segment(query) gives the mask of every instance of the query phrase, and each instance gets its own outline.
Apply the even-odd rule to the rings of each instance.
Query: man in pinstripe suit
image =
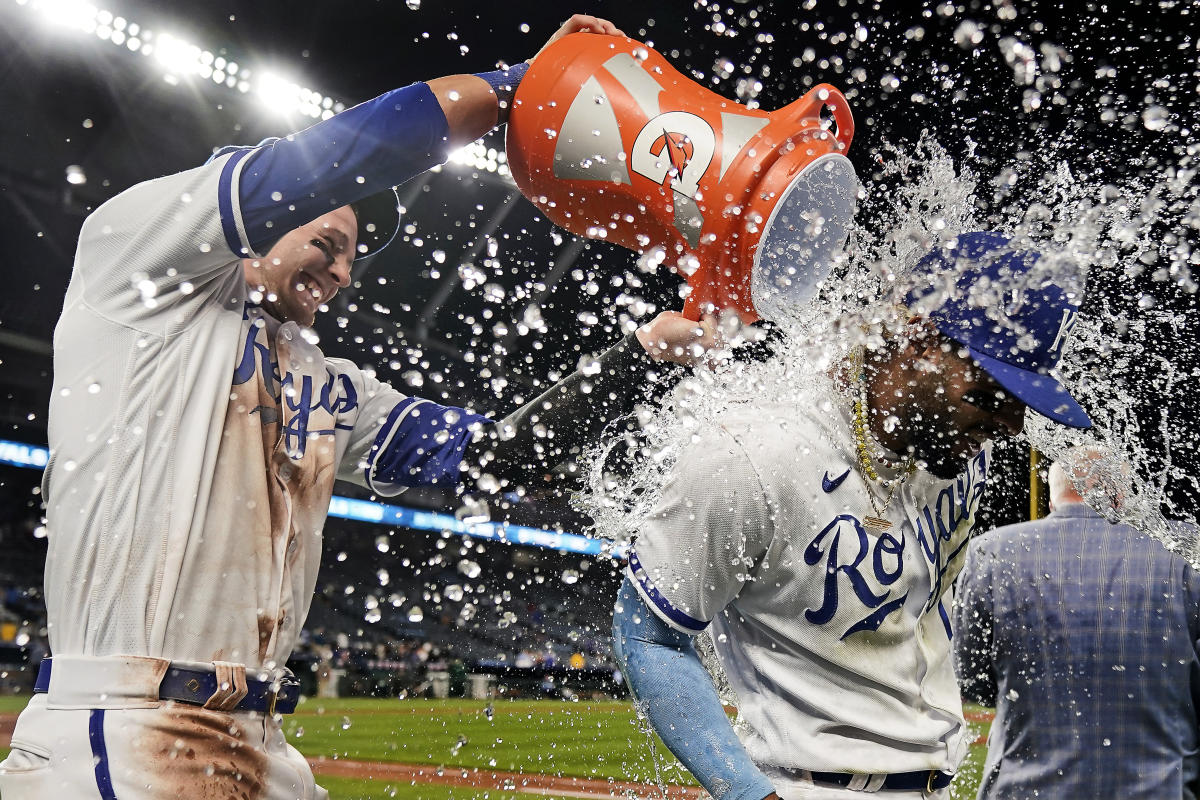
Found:
[[[1083,798],[1196,798],[1200,768],[1197,709],[1200,686],[1200,578],[1184,560],[1130,525],[1112,524],[1087,504],[1118,506],[1122,500],[1110,461],[1093,450],[1075,450],[1050,468],[1051,514],[1044,519],[999,528],[975,539],[959,579],[955,632],[956,665],[964,696],[996,708],[979,800],[1044,797]]]

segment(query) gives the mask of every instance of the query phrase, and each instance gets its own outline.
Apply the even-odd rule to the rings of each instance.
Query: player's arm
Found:
[[[696,324],[676,312],[664,312],[604,352],[585,370],[578,370],[494,424],[483,426],[468,447],[464,461],[469,469],[469,486],[486,473],[509,485],[522,485],[549,480],[558,465],[596,444],[609,424],[630,414],[638,402],[654,402],[675,386],[685,373],[683,367],[697,362],[717,344],[712,319]]]
[[[234,152],[222,165],[221,186],[229,195],[222,207],[222,222],[235,253],[246,256],[263,254],[280,235],[335,208],[355,202],[399,184],[445,160],[451,150],[482,136],[497,125],[527,65],[522,63],[506,69],[472,75],[447,76],[393,90],[266,146]],[[573,32],[619,33],[611,22],[584,15],[574,15],[550,38],[551,42]]]
[[[662,740],[712,796],[730,800],[760,800],[774,795],[770,781],[758,770],[734,732],[719,696],[692,642],[742,591],[750,569],[764,554],[774,533],[763,490],[743,452],[730,435],[719,429],[707,432],[683,453],[657,507],[644,524],[630,556],[629,568],[613,615],[614,653],[637,703]]]
[[[955,588],[954,621],[954,661],[962,695],[968,699],[989,706],[995,706],[997,689],[993,659],[994,643],[994,623],[990,591],[992,579],[989,568],[991,557],[974,542],[970,548]]]
[[[427,83],[445,115],[449,132],[449,146],[453,148],[478,139],[497,125],[506,121],[510,101],[526,65],[520,63],[509,69],[472,75],[459,74],[431,80]],[[576,14],[569,19],[551,36],[542,49],[571,33],[584,32],[621,36],[625,35],[611,21],[589,15]]]
[[[760,800],[774,795],[771,783],[755,766],[733,730],[721,700],[695,648],[692,636],[674,629],[661,620],[637,592],[627,577],[620,589],[613,621],[614,654],[639,707],[668,748],[712,796],[728,800]]]
[[[609,423],[630,413],[637,402],[669,390],[684,375],[682,367],[702,357],[716,343],[712,322],[695,323],[674,312],[664,312],[647,325],[630,334],[598,357],[596,365],[573,373],[498,422],[461,408],[449,407],[419,398],[401,398],[389,389],[398,400],[382,411],[372,410],[364,415],[368,422],[383,417],[366,452],[358,455],[352,446],[351,455],[362,470],[360,482],[382,494],[396,494],[404,488],[421,485],[453,486],[465,481],[471,487],[484,473],[496,478],[501,489],[545,479],[565,458],[594,444]]]

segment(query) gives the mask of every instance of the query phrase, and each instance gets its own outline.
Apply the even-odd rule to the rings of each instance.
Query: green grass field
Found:
[[[437,700],[315,699],[306,701],[284,723],[290,741],[307,756],[370,761],[387,761],[449,767],[494,769],[501,771],[620,780],[649,783],[658,778],[671,783],[694,783],[656,738],[646,735],[627,702],[495,701],[490,719],[483,700]],[[531,800],[538,795],[324,776],[318,770],[318,780],[337,800]],[[974,745],[951,792],[955,800],[973,798],[986,748]],[[18,711],[24,704],[24,698],[0,698],[0,712]],[[972,723],[973,737],[986,735],[987,723]]]
[[[642,781],[653,780],[656,761],[672,783],[688,779],[658,741],[652,742],[638,725],[629,702],[570,703],[547,701],[496,701],[491,719],[485,712],[486,702],[460,700],[418,701],[342,700],[308,700],[284,723],[290,741],[306,755],[464,767],[490,768],[505,771]]]

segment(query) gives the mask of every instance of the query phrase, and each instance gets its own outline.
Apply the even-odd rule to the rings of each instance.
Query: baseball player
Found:
[[[846,798],[865,791],[890,799],[944,796],[969,743],[950,657],[950,588],[961,564],[988,475],[991,439],[1021,432],[1026,407],[1072,427],[1090,427],[1088,416],[1051,373],[1077,310],[1066,293],[1031,272],[1037,253],[1013,251],[999,233],[969,233],[922,259],[917,270],[929,286],[947,284],[934,274],[959,275],[942,294],[909,293],[909,326],[879,349],[856,355],[831,375],[817,375],[787,404],[746,403],[686,446],[655,510],[645,519],[631,552],[614,619],[615,651],[631,688],[663,741],[718,800]],[[740,741],[690,638],[709,629],[718,659],[737,699]],[[986,297],[1010,298],[1002,309]]]
[[[571,437],[544,438],[544,429],[568,417],[578,438],[630,406],[630,386],[644,384],[648,346],[655,358],[688,359],[696,325],[671,314],[604,354],[599,375],[573,376],[500,423],[399,392],[344,360],[324,357],[309,329],[318,310],[349,282],[352,262],[386,246],[400,221],[393,186],[443,160],[447,151],[492,129],[523,71],[521,65],[502,72],[446,77],[397,89],[293,135],[255,148],[226,148],[204,166],[134,186],[98,208],[82,226],[75,267],[55,336],[55,381],[49,416],[50,461],[43,480],[49,532],[46,590],[52,656],[41,667],[35,695],[15,726],[10,756],[0,766],[0,791],[5,799],[222,797],[267,800],[325,798],[304,759],[285,742],[275,715],[294,709],[298,687],[284,668],[307,613],[321,558],[321,533],[335,479],[351,481],[388,496],[414,485],[449,484],[486,472],[510,483],[550,470]],[[620,33],[607,20],[575,15],[550,40],[581,29],[601,35]]]

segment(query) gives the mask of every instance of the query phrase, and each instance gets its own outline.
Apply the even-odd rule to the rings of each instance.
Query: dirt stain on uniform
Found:
[[[261,737],[248,735],[241,722],[233,715],[180,704],[170,705],[147,716],[147,725],[139,727],[131,744],[132,750],[150,762],[139,778],[149,780],[151,793],[158,797],[184,797],[199,800],[260,800],[266,797],[268,757],[257,745]]]
[[[279,619],[272,615],[259,613],[257,617],[259,648],[259,663],[265,663],[268,659],[275,633],[279,625]]]

